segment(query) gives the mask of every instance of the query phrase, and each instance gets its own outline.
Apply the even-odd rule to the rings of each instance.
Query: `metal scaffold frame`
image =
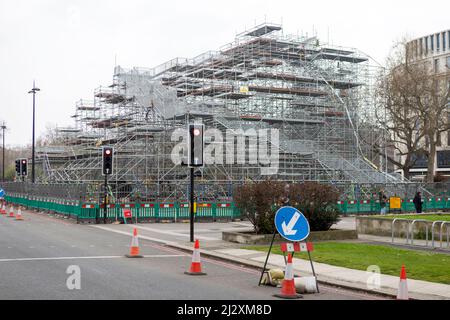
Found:
[[[176,142],[170,138],[176,128],[185,128],[189,121],[203,122],[207,128],[233,132],[238,136],[250,129],[278,129],[280,143],[276,146],[279,157],[278,171],[270,178],[288,181],[318,181],[340,184],[379,183],[397,183],[399,179],[376,168],[363,153],[358,137],[358,126],[361,110],[373,108],[373,80],[376,69],[365,55],[356,50],[323,44],[315,37],[284,35],[281,25],[266,23],[238,35],[234,42],[224,46],[218,51],[210,51],[191,59],[177,58],[151,69],[141,68],[125,69],[116,65],[112,85],[95,89],[93,99],[77,101],[73,128],[59,129],[60,137],[58,145],[41,148],[39,155],[46,175],[41,180],[56,183],[86,183],[101,184],[101,147],[106,145],[115,146],[114,174],[111,178],[111,196],[119,200],[137,194],[146,199],[186,199],[189,177],[187,169],[172,161],[171,154]],[[206,199],[229,199],[235,186],[249,180],[267,179],[258,164],[224,164],[207,164],[199,173],[197,196]],[[250,155],[233,148],[234,157],[248,159]],[[269,147],[276,144],[269,138]],[[229,150],[224,148],[224,158]]]

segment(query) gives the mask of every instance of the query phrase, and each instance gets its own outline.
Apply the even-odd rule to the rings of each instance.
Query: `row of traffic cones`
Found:
[[[200,247],[199,242],[197,239],[195,242],[191,265],[189,271],[186,271],[185,274],[192,275],[206,275],[206,273],[202,272],[202,269],[200,255]],[[144,258],[140,253],[140,249],[139,244],[137,228],[134,228],[132,238],[130,249],[130,253],[124,256],[128,258]]]
[[[286,299],[295,299],[302,298],[302,296],[296,292],[293,268],[292,262],[293,258],[289,253],[284,278],[282,284],[280,293],[273,296]],[[191,265],[189,270],[184,273],[190,275],[207,275],[202,270],[200,255],[200,247],[199,240],[196,240],[195,242]],[[408,290],[407,285],[406,270],[404,265],[402,265],[397,299],[402,300],[408,300]],[[141,258],[139,244],[137,228],[134,228],[131,242],[130,253],[125,256],[129,258]]]
[[[22,211],[20,206],[18,206],[17,212],[15,215],[14,211],[14,207],[15,206],[11,205],[9,211],[8,210],[7,212],[7,207],[5,203],[3,203],[2,207],[1,205],[0,214],[3,215],[7,215],[8,218],[15,218],[15,220],[19,221],[23,221]],[[9,215],[8,213],[9,212]]]

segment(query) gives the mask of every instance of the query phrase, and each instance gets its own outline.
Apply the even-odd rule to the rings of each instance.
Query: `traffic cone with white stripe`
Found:
[[[282,283],[281,293],[280,294],[276,294],[273,296],[286,299],[297,299],[302,297],[301,295],[297,294],[295,286],[294,277],[293,267],[292,262],[292,255],[290,254],[289,253],[285,273],[284,279]]]
[[[194,248],[190,270],[185,272],[185,274],[192,275],[206,275],[206,273],[202,272],[201,262],[200,257],[200,251],[199,240],[196,240],[195,243]]]
[[[6,215],[6,206],[4,202],[0,211],[0,214],[5,215]]]
[[[139,254],[140,252],[138,237],[137,228],[134,228],[133,233],[131,245],[130,250],[130,254],[127,254],[126,257],[129,258],[142,258],[143,256]]]
[[[402,265],[400,277],[399,287],[398,292],[397,299],[400,300],[409,300],[408,295],[407,279],[405,267],[406,266]]]
[[[22,221],[24,220],[22,216],[22,213],[21,208],[19,205],[17,212],[15,220],[18,221]]]
[[[12,204],[10,208],[9,215],[6,217],[10,218],[14,218],[15,217],[14,212],[14,207]]]

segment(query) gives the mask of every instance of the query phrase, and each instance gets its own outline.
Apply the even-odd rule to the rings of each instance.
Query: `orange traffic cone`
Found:
[[[5,215],[6,213],[6,206],[4,202],[1,208],[0,213],[0,214]]]
[[[17,211],[17,212],[15,220],[18,221],[22,221],[24,220],[22,216],[21,207],[19,207]]]
[[[12,204],[10,208],[9,215],[6,217],[10,218],[14,218],[15,217],[14,212],[14,207]]]
[[[202,272],[202,270],[200,258],[200,251],[199,240],[196,240],[195,243],[194,248],[190,270],[185,272],[185,274],[192,275],[206,275],[206,273]]]
[[[408,296],[407,279],[405,267],[406,266],[402,265],[400,277],[399,287],[398,292],[397,299],[400,300],[409,300]]]
[[[289,253],[285,273],[284,279],[282,283],[281,293],[273,296],[286,299],[297,299],[302,297],[301,295],[297,294],[295,286],[293,269],[292,260],[292,255],[290,254]]]
[[[131,245],[130,250],[130,254],[127,254],[126,257],[131,258],[142,258],[143,256],[139,254],[140,252],[138,237],[137,228],[134,228],[133,233]]]

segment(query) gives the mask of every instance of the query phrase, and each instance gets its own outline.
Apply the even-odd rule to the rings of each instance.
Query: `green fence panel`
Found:
[[[158,211],[157,218],[160,219],[175,219],[177,214],[177,208],[174,203],[160,203],[158,207]]]
[[[189,203],[185,202],[181,203],[179,203],[178,208],[178,218],[181,219],[189,219],[190,217],[190,208]]]
[[[78,217],[80,219],[93,219],[97,218],[97,214],[99,213],[99,208],[97,204],[82,204],[81,206],[80,213]]]
[[[435,199],[433,198],[424,198],[423,201],[423,211],[431,211],[435,210]]]
[[[358,213],[366,214],[371,213],[372,213],[372,205],[370,200],[361,200],[359,204],[359,209]]]
[[[442,197],[439,197],[435,198],[435,209],[438,210],[442,210],[446,208],[446,198]]]
[[[214,217],[214,207],[212,203],[197,203],[197,211],[196,216],[199,217]]]
[[[345,201],[337,201],[337,206],[339,211],[343,214],[347,214],[347,202]]]
[[[234,215],[234,213],[235,211],[232,203],[226,202],[228,203],[217,203],[216,206],[216,217],[219,218],[235,218]]]
[[[140,203],[139,206],[139,218],[146,218],[144,219],[152,218],[156,218],[156,214],[157,204],[153,203]]]
[[[349,214],[355,214],[360,212],[359,207],[359,202],[355,200],[349,200],[351,201],[347,201],[347,208],[346,213]]]

